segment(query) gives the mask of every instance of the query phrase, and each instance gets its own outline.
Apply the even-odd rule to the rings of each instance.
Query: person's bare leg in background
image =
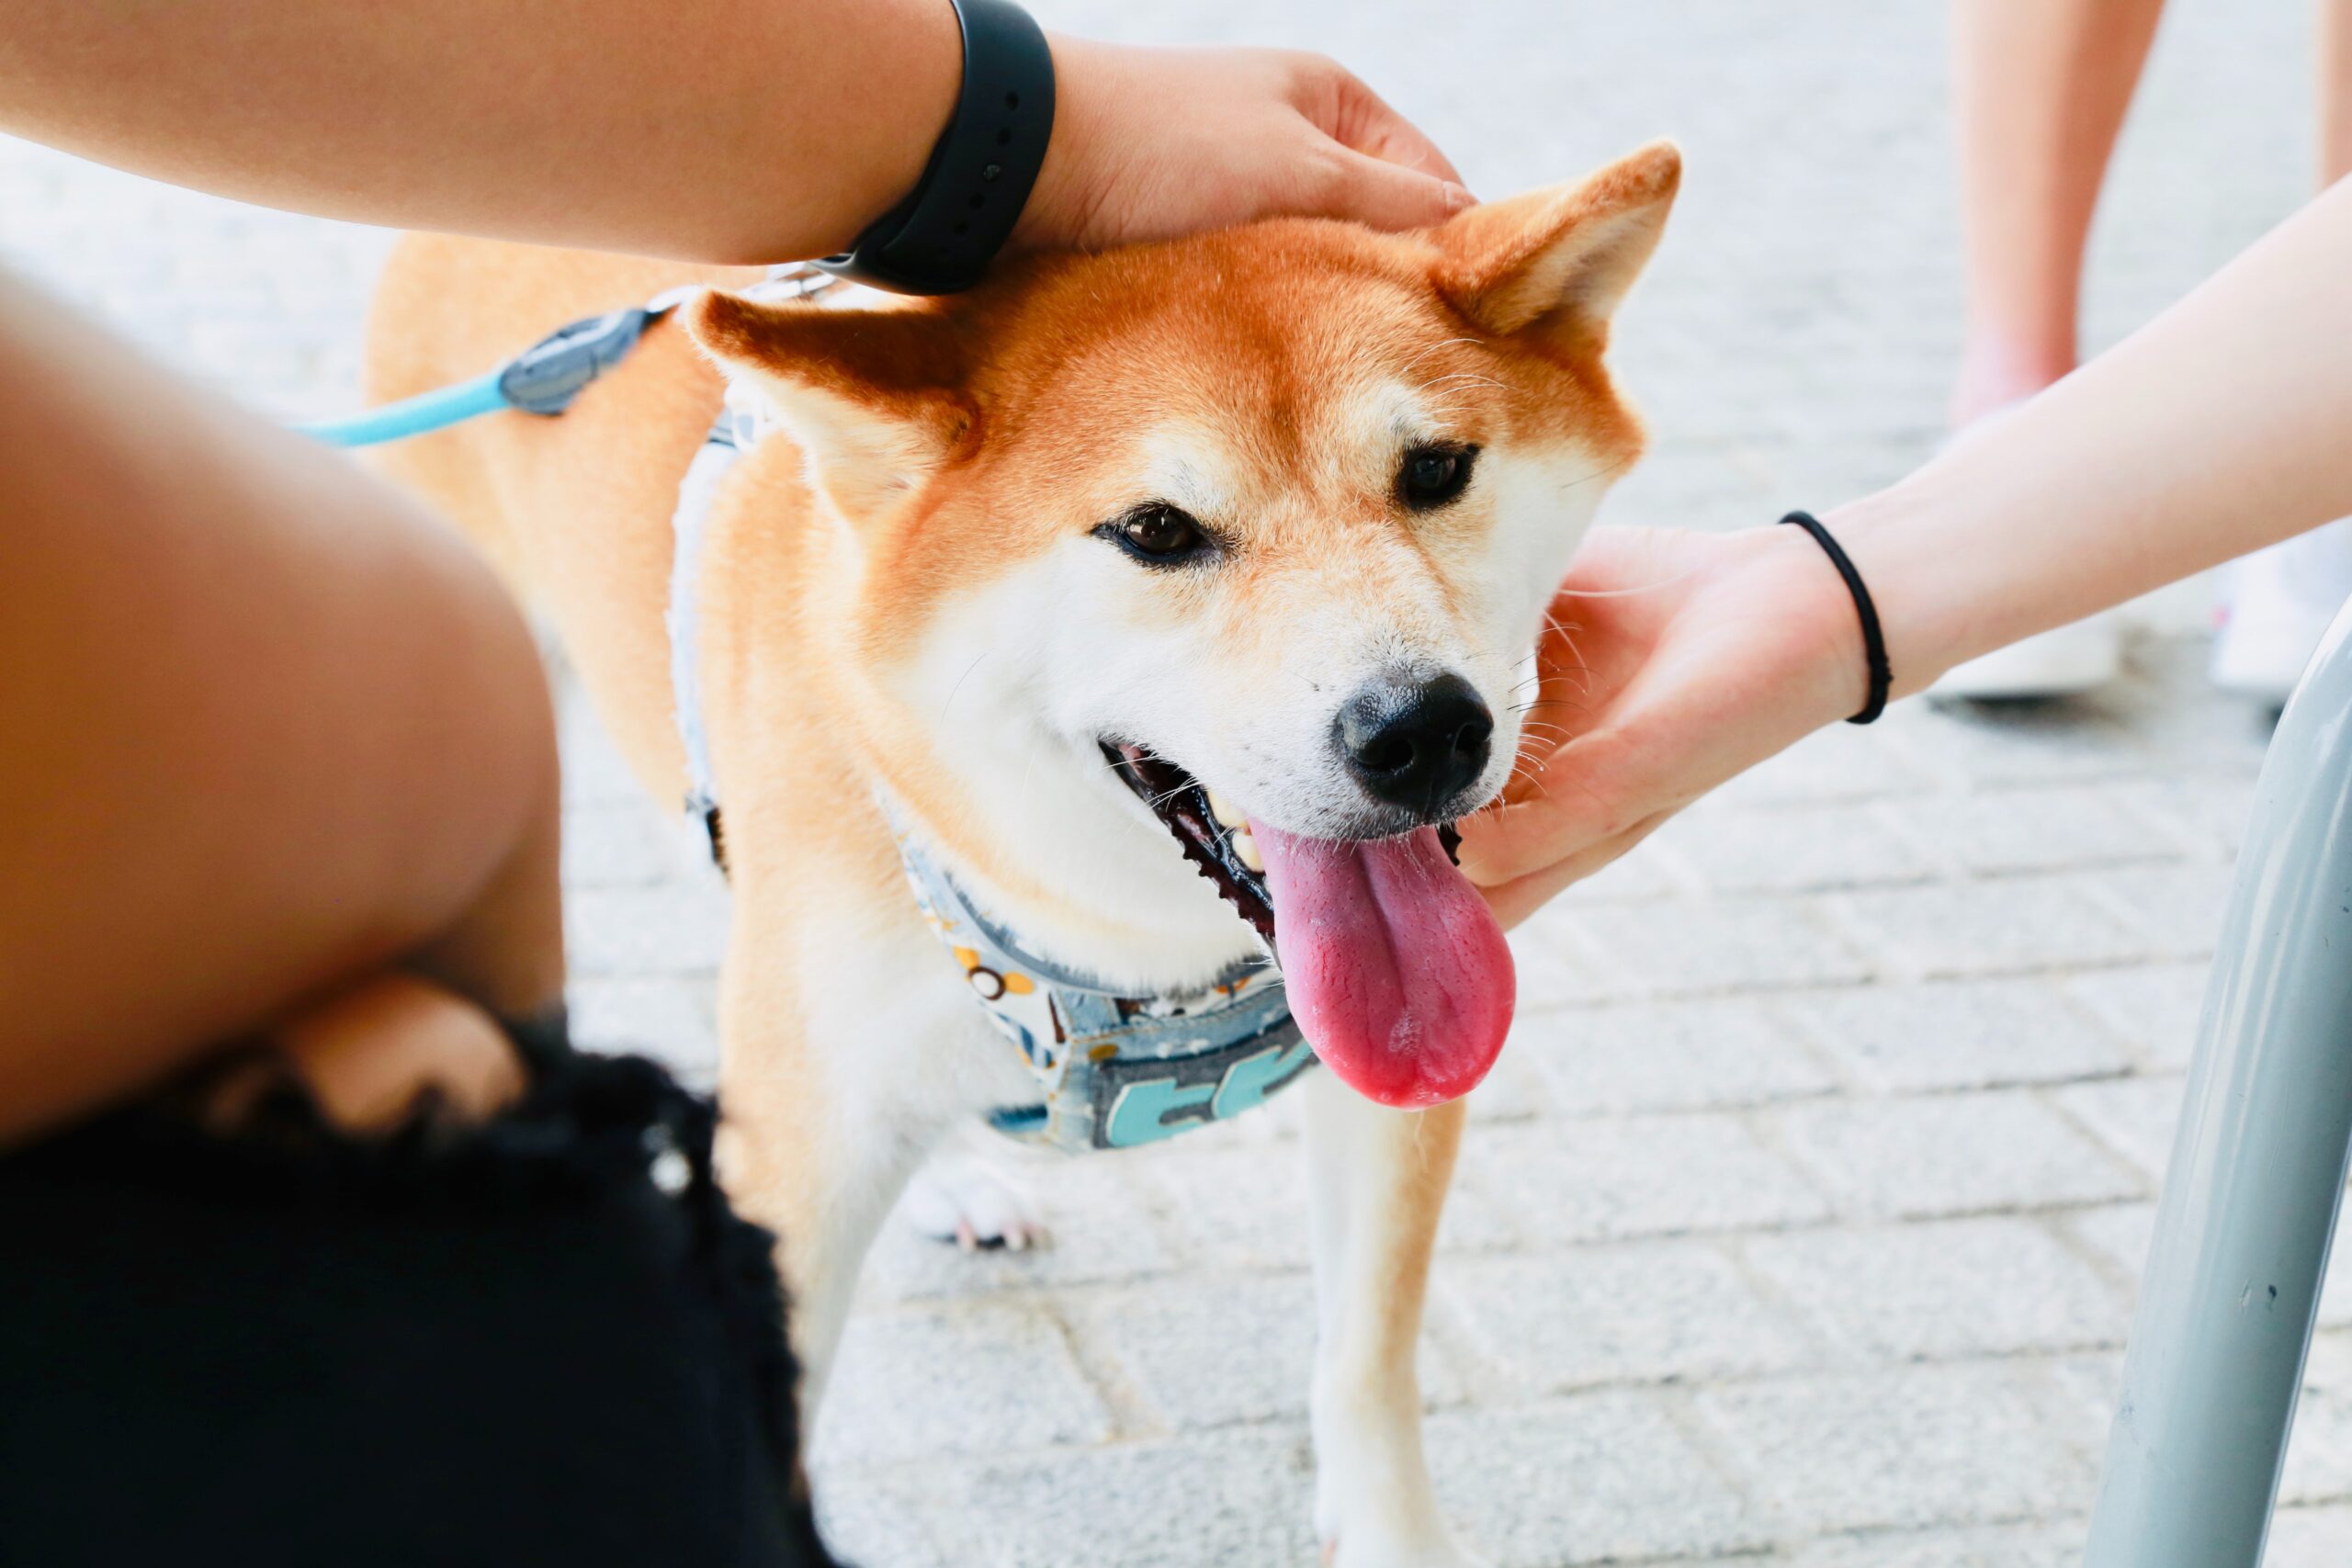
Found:
[[[1953,67],[1964,244],[1965,329],[1962,364],[1950,407],[1951,427],[1957,433],[2038,392],[2074,369],[2077,362],[2079,303],[2086,243],[2110,158],[2160,19],[2163,0],[1956,0]],[[1982,698],[2046,697],[2087,691],[2111,678],[2120,667],[2120,639],[2111,618],[2101,616],[2030,638],[1951,671],[1936,688],[1939,694]]]
[[[2079,292],[2086,243],[2110,157],[2156,28],[2163,0],[1959,0],[1955,9],[1954,80],[1965,250],[1966,338],[1951,413],[1955,429],[2040,389],[2075,367]]]

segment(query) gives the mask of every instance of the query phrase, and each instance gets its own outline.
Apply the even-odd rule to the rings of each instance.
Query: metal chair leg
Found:
[[[2255,814],[2230,897],[2130,1346],[2085,1568],[2257,1568],[2264,1547],[2352,1148],[2352,609],[2337,620],[2283,717],[2260,774]]]

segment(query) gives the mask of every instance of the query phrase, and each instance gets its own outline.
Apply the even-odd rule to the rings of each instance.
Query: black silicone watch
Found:
[[[1045,160],[1055,108],[1053,63],[1044,32],[1027,12],[1011,0],[953,0],[964,43],[962,85],[956,109],[912,191],[858,236],[848,251],[813,264],[846,279],[900,293],[933,295],[959,292],[975,285],[1012,231]]]

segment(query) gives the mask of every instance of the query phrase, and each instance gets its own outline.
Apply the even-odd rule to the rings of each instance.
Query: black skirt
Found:
[[[0,1160],[0,1563],[56,1568],[236,1564],[243,1568],[763,1568],[825,1564],[797,1469],[792,1369],[768,1235],[732,1214],[710,1176],[711,1109],[649,1062],[538,1047],[526,1099],[485,1127],[452,1133],[424,1120],[394,1139],[363,1145],[330,1133],[299,1096],[282,1096],[257,1132],[221,1143],[152,1109],[130,1109]]]

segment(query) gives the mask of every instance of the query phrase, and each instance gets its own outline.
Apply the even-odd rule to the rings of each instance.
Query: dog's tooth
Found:
[[[1245,827],[1247,819],[1244,814],[1228,800],[1215,789],[1203,786],[1211,814],[1219,825],[1230,829]]]
[[[1246,867],[1254,872],[1262,873],[1265,868],[1261,852],[1251,831],[1246,828],[1239,828],[1232,833],[1230,840],[1234,852]]]

